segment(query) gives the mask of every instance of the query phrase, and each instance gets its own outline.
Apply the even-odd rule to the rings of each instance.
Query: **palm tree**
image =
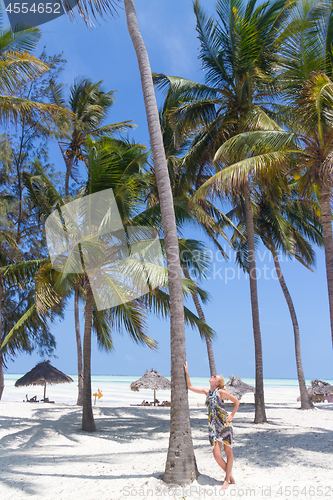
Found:
[[[171,339],[171,402],[170,439],[164,480],[170,483],[187,484],[195,479],[198,475],[191,436],[187,390],[183,367],[186,358],[185,343],[184,314],[182,292],[182,275],[178,250],[177,231],[173,207],[172,196],[158,113],[148,56],[147,52],[138,27],[134,0],[125,0],[125,6],[128,29],[137,55],[144,97],[151,146],[156,173],[158,190],[160,194],[161,211],[166,244],[167,265],[169,276],[170,293]],[[79,0],[77,3],[80,14],[89,24],[90,20],[90,11],[95,17],[96,13],[102,16],[115,10],[115,2],[111,0],[103,0],[99,2],[93,2],[89,0]],[[182,433],[177,432],[180,428],[184,429]]]
[[[57,278],[51,282],[52,288],[62,295],[64,289],[74,290],[76,297],[80,294],[85,301],[85,319],[83,349],[83,406],[82,429],[90,432],[96,429],[92,413],[91,398],[91,333],[95,328],[100,345],[112,349],[112,340],[110,336],[110,326],[116,324],[118,328],[124,327],[132,336],[135,341],[143,343],[154,349],[156,344],[144,334],[144,320],[140,305],[118,306],[118,314],[115,319],[114,312],[97,311],[95,304],[91,287],[86,271],[82,274],[67,274],[58,272]],[[25,174],[25,183],[32,199],[40,208],[42,213],[47,216],[52,212],[53,208],[60,209],[64,207],[65,203],[55,188],[43,172],[39,170],[38,175]],[[69,256],[69,261],[74,258],[72,252]],[[92,188],[90,179],[90,195]],[[44,285],[50,282],[46,279]],[[82,253],[82,247],[79,252]]]
[[[54,81],[50,81],[50,85],[53,101],[58,107],[68,108],[72,113],[71,119],[60,119],[58,123],[61,137],[58,142],[61,151],[66,165],[65,186],[65,195],[69,197],[69,185],[70,177],[73,176],[73,167],[77,166],[79,161],[85,162],[84,148],[85,148],[88,138],[95,138],[112,135],[113,133],[122,131],[133,126],[130,121],[121,122],[110,125],[102,126],[102,123],[107,113],[114,101],[113,95],[114,91],[108,92],[104,92],[101,87],[102,81],[93,84],[88,78],[77,79],[70,90],[69,102],[67,103],[63,96],[62,87]],[[80,332],[79,315],[79,294],[77,289],[74,290],[74,310],[75,328],[78,362],[78,392],[77,405],[83,405],[83,370],[82,347]]]
[[[168,231],[166,227],[163,214],[162,201],[160,198],[161,208],[161,212],[165,241],[166,258],[168,263],[168,282],[170,298],[171,328],[174,333],[171,336],[171,355],[172,359],[171,376],[172,392],[171,399],[177,397],[178,393],[178,401],[180,401],[181,388],[183,387],[186,395],[186,388],[184,385],[183,365],[179,366],[179,359],[185,359],[185,352],[181,352],[183,348],[185,350],[184,334],[184,311],[182,289],[182,281],[180,281],[180,298],[176,292],[172,273],[176,273],[176,262],[179,262],[178,243],[177,232],[175,233],[176,237],[175,246],[173,246],[173,252],[171,251]],[[189,461],[191,462],[191,449],[192,447],[193,459],[195,461],[191,438],[189,437],[185,437],[182,445],[187,445],[186,452],[190,453]],[[189,420],[188,404],[182,404],[183,408],[177,408],[184,419],[186,416],[186,407],[187,409],[188,421],[182,424],[187,428],[187,424],[190,433]],[[160,127],[158,121],[158,131],[157,129],[153,135],[151,130],[150,132],[152,149],[153,148],[154,136],[157,135],[161,135]],[[174,301],[177,297],[177,304],[176,311],[181,305],[181,312],[173,316],[173,312],[175,305]],[[171,200],[172,219],[175,220],[173,210],[171,190],[169,189]],[[166,475],[168,478],[168,470],[172,471],[172,467],[168,467],[168,461],[167,462]],[[174,451],[173,445],[168,455],[168,460]],[[177,380],[182,380],[181,387],[177,387]],[[158,174],[155,161],[154,159],[157,181],[158,183]],[[175,412],[171,407],[171,421]],[[149,69],[149,76],[151,83],[152,88],[153,86],[150,71]],[[167,191],[167,187],[164,183],[164,195]],[[165,156],[164,149],[162,149],[164,158]],[[170,270],[169,266],[171,261],[172,265]],[[172,436],[173,432],[171,429],[170,436]],[[122,220],[124,220],[124,216],[122,214]],[[174,428],[174,432],[176,433],[176,428]],[[177,454],[181,451],[178,449]],[[99,179],[103,179],[99,175]],[[179,323],[175,320],[179,319]],[[177,356],[177,360],[173,359]],[[170,212],[168,217],[171,217]],[[104,182],[104,189],[105,187],[105,180]],[[182,324],[183,331],[181,328]]]
[[[273,78],[278,62],[279,35],[283,28],[288,14],[289,2],[281,0],[256,6],[256,1],[249,1],[246,5],[237,0],[218,0],[216,6],[218,21],[206,16],[197,0],[194,5],[198,33],[201,46],[200,58],[206,73],[206,84],[201,84],[181,78],[156,75],[155,80],[162,87],[166,85],[176,94],[183,103],[171,115],[176,136],[181,140],[189,134],[195,132],[197,134],[191,157],[200,159],[202,167],[215,160],[217,170],[222,169],[202,185],[193,199],[195,201],[206,198],[209,191],[221,191],[225,186],[234,191],[242,192],[245,201],[248,242],[252,318],[255,349],[256,371],[255,423],[266,422],[264,398],[261,335],[260,330],[255,256],[253,218],[250,188],[253,177],[253,171],[259,172],[275,161],[287,158],[286,154],[281,152],[281,148],[286,146],[291,138],[278,128],[269,117],[270,106],[266,106],[265,102],[273,100],[275,88]],[[251,159],[254,153],[249,144],[244,151],[244,142],[247,131],[265,129],[270,130],[270,145],[275,147],[269,154]],[[221,145],[227,141],[226,150],[231,153],[232,138],[243,132],[242,154],[230,156],[228,161],[223,161],[222,156],[225,151]]]
[[[79,313],[79,301],[80,297],[78,284],[77,286],[76,284],[74,292],[74,315],[75,329],[77,352],[77,360],[78,382],[78,389],[77,406],[83,406],[83,362],[82,345],[80,328]]]
[[[138,26],[135,7],[133,0],[124,0],[128,29],[137,55],[142,85],[152,152],[159,196],[165,241],[167,264],[169,278],[171,338],[171,397],[170,434],[169,445],[164,480],[169,483],[184,484],[191,482],[198,476],[198,472],[192,443],[186,382],[183,367],[186,360],[184,318],[184,313],[182,291],[182,278],[177,239],[177,232],[172,195],[158,112],[148,55]],[[178,431],[182,427],[182,434]]]
[[[71,111],[73,117],[68,120],[61,120],[59,123],[61,138],[58,143],[66,165],[65,188],[65,195],[69,196],[69,182],[70,178],[73,174],[73,166],[77,166],[79,161],[85,161],[83,150],[89,137],[97,138],[123,131],[134,126],[130,121],[126,121],[102,126],[103,120],[114,102],[113,95],[115,91],[105,92],[102,89],[102,81],[95,83],[86,78],[82,78],[75,81],[74,85],[70,88],[70,95],[68,105],[61,94],[62,87],[51,81],[51,88],[54,103]]]
[[[229,219],[212,203],[207,200],[203,200],[195,204],[191,203],[191,199],[198,187],[210,177],[204,171],[201,164],[193,161],[192,154],[191,142],[185,139],[182,143],[178,144],[173,130],[170,124],[169,115],[171,110],[180,104],[177,99],[169,90],[160,113],[160,121],[169,174],[173,197],[177,228],[180,233],[185,226],[201,227],[217,249],[226,258],[225,252],[218,240],[218,236],[221,236],[230,243],[221,226],[229,225],[237,231]],[[147,213],[154,213],[155,219],[159,208],[159,201],[154,168],[148,176],[147,196]],[[191,280],[189,269],[195,268],[193,257],[198,250],[194,247],[194,253],[190,254],[189,249],[180,251],[181,266],[185,277]],[[216,374],[216,368],[211,336],[205,337],[211,377]],[[202,321],[206,321],[198,296],[194,292],[192,296],[198,316]],[[198,273],[200,279],[205,278],[205,273]],[[206,266],[210,266],[207,261]]]
[[[284,98],[285,105],[276,106],[276,110],[279,121],[297,132],[303,152],[298,159],[298,171],[301,176],[300,187],[304,194],[308,189],[314,190],[320,201],[321,219],[323,231],[332,342],[333,345],[333,248],[331,206],[332,174],[332,141],[333,119],[332,111],[333,101],[333,63],[331,47],[333,42],[332,23],[332,4],[328,2],[320,3],[312,1],[301,0],[294,4],[292,12],[292,22],[286,34],[286,40],[281,53],[281,68],[280,83]]]
[[[261,239],[264,244],[272,254],[277,276],[289,310],[292,322],[294,334],[296,363],[300,392],[302,409],[314,408],[307,391],[302,364],[299,328],[297,317],[294,305],[283,275],[279,260],[278,251],[282,251],[286,255],[293,256],[306,267],[314,266],[314,251],[307,240],[309,239],[317,244],[322,244],[321,228],[318,218],[313,212],[309,210],[299,197],[295,187],[295,181],[291,182],[294,186],[287,186],[285,179],[277,179],[271,183],[271,187],[259,188],[253,190],[252,204],[254,208],[254,222],[255,232]],[[247,244],[245,226],[244,204],[241,199],[228,215],[231,217],[236,216],[239,221],[239,231],[243,233],[241,239],[237,233],[232,239],[237,248],[238,260],[242,267],[248,268],[246,250]]]
[[[138,195],[142,189],[142,180],[140,174],[141,167],[145,162],[147,154],[143,154],[140,146],[122,143],[106,137],[103,141],[97,142],[87,139],[86,154],[88,169],[88,181],[85,189],[80,195],[90,195],[112,187],[115,195],[115,201],[125,228],[137,225],[138,220],[133,217],[137,212]],[[91,379],[90,370],[91,348],[91,331],[96,319],[103,312],[97,311],[94,301],[94,297],[86,271],[78,274],[72,266],[76,257],[74,248],[66,259],[65,268],[71,268],[71,274],[67,274],[63,271],[54,285],[56,289],[64,282],[68,282],[71,289],[81,290],[80,295],[85,301],[85,320],[83,350],[83,408],[82,429],[88,431],[96,430],[91,405]],[[108,313],[103,314],[109,314],[108,327],[119,328],[122,324],[136,342],[141,342],[154,349],[155,343],[145,335],[144,311],[148,309],[164,315],[169,313],[169,297],[164,291],[152,285],[152,291],[146,296],[131,302],[126,297],[126,293],[122,291],[121,283],[116,277],[110,281],[110,290],[116,290],[119,296],[124,296],[121,304],[111,309]],[[26,185],[33,199],[41,208],[45,215],[49,215],[53,208],[64,207],[64,201],[42,171],[37,176],[26,174]],[[79,254],[81,258],[83,270],[87,261],[95,262],[93,268],[103,267],[100,261],[98,265],[96,260],[101,259],[107,263],[114,261],[113,251],[110,246],[110,253],[104,249],[102,255],[97,241],[94,257],[93,247],[88,238],[79,243]],[[151,284],[160,278],[167,285],[164,267],[145,264],[145,272],[149,271],[149,279]],[[208,335],[211,331],[208,327],[185,308],[186,317],[191,326],[197,325],[202,334]],[[144,270],[137,269],[139,264],[135,261],[130,268],[122,270],[122,275],[135,276]],[[206,295],[190,282],[184,284],[186,293],[199,292],[204,299]]]

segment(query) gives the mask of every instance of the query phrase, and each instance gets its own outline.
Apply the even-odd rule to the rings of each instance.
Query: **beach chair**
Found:
[[[33,397],[29,399],[27,394],[26,396],[26,401],[24,402],[39,402],[39,400],[37,400],[37,396],[36,395]]]

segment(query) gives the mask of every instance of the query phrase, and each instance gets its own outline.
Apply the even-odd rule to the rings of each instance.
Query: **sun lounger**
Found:
[[[149,401],[142,400],[144,401],[140,404],[130,404],[130,406],[151,406],[154,404],[152,403],[147,402]]]
[[[24,402],[39,402],[39,400],[37,400],[37,396],[35,396],[29,399],[27,394],[26,397],[26,401]]]

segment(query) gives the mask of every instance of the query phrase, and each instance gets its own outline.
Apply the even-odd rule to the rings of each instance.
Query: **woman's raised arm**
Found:
[[[208,394],[208,390],[203,388],[199,388],[193,387],[191,383],[190,378],[188,371],[188,367],[187,362],[185,362],[184,367],[186,376],[187,386],[188,390],[192,390],[191,391],[199,394],[203,394],[207,395]]]

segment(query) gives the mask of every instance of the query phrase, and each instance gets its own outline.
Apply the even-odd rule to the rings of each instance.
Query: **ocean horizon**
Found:
[[[144,400],[153,401],[153,391],[147,390],[141,390],[138,392],[131,391],[130,384],[142,376],[142,375],[128,375],[124,376],[114,375],[92,375],[92,392],[95,393],[99,390],[104,396],[95,402],[97,406],[127,406],[131,404],[139,404]],[[296,403],[299,395],[298,380],[283,378],[279,379],[273,378],[264,378],[265,403],[272,403],[287,404]],[[5,387],[1,401],[21,402],[26,400],[26,394],[30,398],[36,396],[38,400],[43,399],[43,386],[27,386],[16,388],[14,383],[25,374],[5,374]],[[78,379],[77,375],[70,375],[74,383],[59,384],[55,385],[47,385],[47,390],[46,394],[49,399],[58,403],[71,405],[76,404],[77,394],[77,383]],[[189,392],[189,402],[190,406],[196,406],[204,403],[204,396]],[[191,381],[194,386],[201,387],[208,387],[208,377],[191,377]],[[159,401],[170,400],[170,391],[157,391],[157,398]],[[254,403],[254,393],[248,393],[242,397],[241,402],[248,403]],[[255,382],[253,378],[241,378],[245,383],[254,386]],[[311,385],[311,380],[306,378],[306,383],[307,387]],[[324,380],[327,382],[333,385],[333,380]]]

